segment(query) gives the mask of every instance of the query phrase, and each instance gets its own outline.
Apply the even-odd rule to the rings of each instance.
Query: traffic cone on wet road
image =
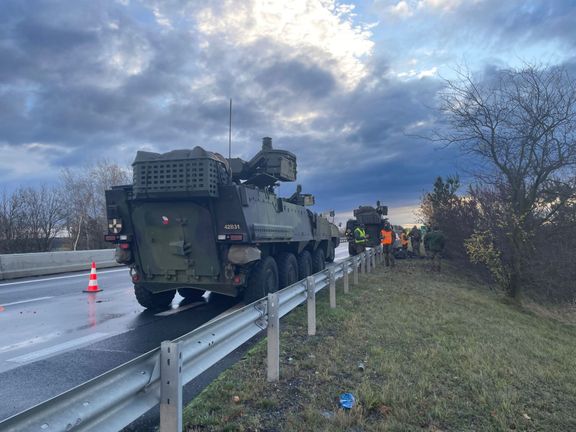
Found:
[[[91,271],[89,279],[89,283],[87,289],[82,291],[86,292],[91,293],[103,291],[98,286],[96,270],[96,265],[94,261],[92,261]]]

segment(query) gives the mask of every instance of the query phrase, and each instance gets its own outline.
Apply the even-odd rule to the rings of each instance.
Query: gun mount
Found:
[[[273,187],[279,182],[292,182],[296,180],[297,168],[296,157],[291,151],[272,149],[272,139],[264,136],[261,150],[249,161],[245,161],[239,158],[235,158],[229,159],[232,172],[232,179],[237,183],[244,181],[246,185],[254,185],[260,188]]]

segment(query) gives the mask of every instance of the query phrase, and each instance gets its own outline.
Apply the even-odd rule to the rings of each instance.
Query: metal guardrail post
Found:
[[[160,376],[161,385],[160,392],[160,432],[182,432],[182,365],[181,342],[164,341],[161,343]]]
[[[329,273],[329,292],[330,304],[330,308],[336,308],[336,296],[335,281],[336,281],[334,268],[330,268]]]
[[[313,276],[308,276],[306,280],[307,298],[307,305],[308,327],[308,335],[313,336],[316,334],[316,313],[315,290],[315,280]]]
[[[372,249],[366,251],[366,258],[365,256],[366,262],[366,271],[367,273],[371,273],[372,269],[372,263],[371,259],[372,253]]]
[[[353,259],[353,281],[354,285],[357,285],[359,281],[359,274],[358,276],[359,270],[359,257],[357,256],[356,255]]]
[[[268,320],[267,331],[267,378],[268,382],[275,382],[279,380],[279,357],[280,353],[279,340],[279,297],[277,293],[268,294],[267,309]]]
[[[343,273],[343,277],[344,293],[349,293],[349,280],[348,269],[349,265],[348,260],[345,260],[342,264]]]
[[[371,256],[372,264],[372,268],[375,269],[376,265],[376,249],[374,249],[372,254]]]
[[[366,252],[364,252],[360,255],[361,265],[361,273],[364,274],[366,273]]]

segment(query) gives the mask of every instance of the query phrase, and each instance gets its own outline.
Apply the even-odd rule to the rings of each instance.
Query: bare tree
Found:
[[[130,180],[131,171],[109,161],[99,161],[95,167],[75,171],[67,169],[62,172],[61,179],[66,198],[67,208],[66,225],[73,239],[73,249],[90,249],[109,246],[102,241],[107,226],[104,191],[114,185],[127,184]]]
[[[4,191],[0,197],[0,252],[9,253],[41,252],[50,250],[52,241],[63,227],[64,218],[62,198],[59,189],[43,185],[39,190],[31,187],[17,189],[11,193]]]
[[[24,204],[19,193],[15,192],[9,194],[5,189],[0,197],[0,233],[1,247],[0,252],[5,253],[12,253],[21,252],[25,229],[23,221],[24,219]]]
[[[30,242],[29,250],[41,252],[50,250],[52,241],[64,227],[64,206],[61,191],[54,187],[49,187],[43,184],[39,189],[27,188],[21,189],[21,193],[25,208],[26,218],[27,236]]]
[[[574,196],[574,189],[566,187],[574,177],[574,169],[576,165],[576,81],[566,70],[560,67],[537,68],[531,65],[517,70],[504,70],[483,81],[476,80],[468,73],[460,72],[458,80],[446,80],[446,90],[441,94],[441,110],[447,121],[447,131],[438,133],[437,137],[447,143],[458,145],[466,152],[474,156],[482,169],[476,172],[478,182],[499,191],[507,208],[500,223],[506,226],[507,254],[509,252],[507,290],[511,297],[518,299],[521,293],[521,279],[526,266],[525,253],[534,249],[532,243],[536,230],[555,216]]]

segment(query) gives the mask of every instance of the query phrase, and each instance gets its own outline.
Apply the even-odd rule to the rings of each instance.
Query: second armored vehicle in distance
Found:
[[[364,225],[367,238],[366,246],[375,247],[379,245],[380,241],[380,233],[387,219],[384,216],[388,215],[388,210],[387,206],[381,206],[380,201],[377,201],[376,207],[370,206],[361,206],[353,211],[354,219],[349,219],[346,224],[345,235],[347,239],[349,253],[352,257],[357,254],[354,238],[354,231],[357,226]]]

